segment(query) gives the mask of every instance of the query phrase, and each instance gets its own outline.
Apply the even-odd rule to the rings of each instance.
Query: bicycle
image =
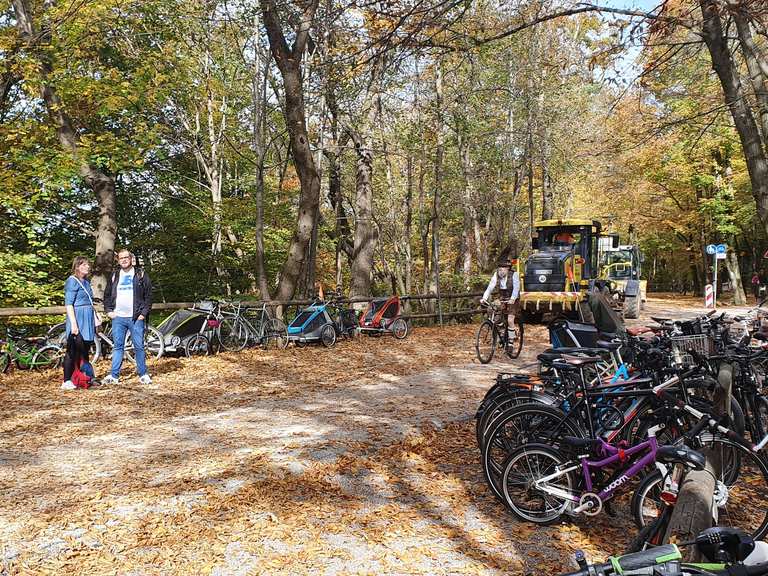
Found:
[[[19,370],[58,368],[62,366],[64,354],[63,349],[59,346],[48,343],[46,337],[28,337],[23,331],[6,328],[6,336],[5,340],[0,339],[0,373],[7,373],[13,363]]]
[[[91,362],[96,363],[102,358],[110,358],[114,345],[111,324],[108,317],[104,317],[105,321],[97,330],[94,340],[94,348]],[[165,345],[163,336],[157,329],[145,323],[144,338],[144,346],[147,359],[159,359],[165,353]],[[51,327],[44,338],[48,342],[65,350],[67,344],[66,323],[62,322]],[[130,362],[134,362],[134,349],[129,330],[126,334],[124,353],[124,359]]]
[[[252,341],[257,345],[262,346],[266,349],[276,348],[277,349],[285,349],[288,344],[287,328],[283,320],[273,315],[265,302],[259,306],[245,308],[244,312],[237,317],[242,321],[240,324],[245,326],[249,342]]]
[[[509,358],[516,359],[519,355],[523,346],[524,334],[524,325],[521,314],[515,314],[514,327],[508,328],[507,323],[507,314],[502,307],[489,302],[486,306],[486,317],[481,324],[476,335],[476,353],[479,361],[483,364],[491,363],[497,347],[503,349]]]
[[[726,527],[716,527],[707,529],[698,534],[694,542],[683,542],[679,546],[686,547],[694,544],[707,563],[690,563],[682,562],[682,556],[677,544],[666,544],[646,550],[633,552],[618,556],[612,556],[605,563],[589,564],[584,553],[580,550],[576,552],[574,559],[579,569],[560,576],[608,576],[626,574],[642,575],[691,576],[698,575],[713,576],[768,576],[768,563],[764,562],[764,549],[757,552],[755,540],[737,529]]]

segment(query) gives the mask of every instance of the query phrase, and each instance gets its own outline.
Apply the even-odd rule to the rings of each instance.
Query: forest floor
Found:
[[[485,487],[475,442],[474,411],[499,370],[534,369],[535,355],[547,345],[544,327],[529,326],[522,358],[480,365],[473,354],[475,324],[415,329],[406,340],[362,337],[329,350],[311,347],[281,351],[250,350],[200,359],[168,358],[151,364],[152,385],[140,386],[135,375],[124,372],[119,386],[60,392],[60,375],[14,372],[0,378],[0,574],[214,574],[219,576],[254,574],[556,574],[569,566],[569,556],[579,547],[596,559],[621,550],[633,532],[624,502],[617,505],[617,517],[601,516],[543,527],[517,522]],[[679,311],[696,300],[652,299],[644,315]]]

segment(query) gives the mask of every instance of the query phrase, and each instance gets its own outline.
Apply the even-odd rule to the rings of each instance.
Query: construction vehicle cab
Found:
[[[599,221],[583,219],[570,219],[536,221],[532,241],[533,253],[526,259],[520,298],[521,308],[531,315],[549,312],[558,313],[579,310],[580,303],[584,300],[591,283],[598,276],[598,241],[601,231],[601,225]]]
[[[637,245],[607,245],[601,238],[600,261],[600,279],[606,281],[610,288],[611,293],[622,305],[625,318],[637,319],[646,299],[647,280],[641,280],[643,256]]]

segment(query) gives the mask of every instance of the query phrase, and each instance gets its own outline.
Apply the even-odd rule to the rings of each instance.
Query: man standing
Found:
[[[102,384],[119,384],[118,380],[123,358],[126,333],[130,331],[135,357],[137,373],[142,384],[151,384],[151,379],[147,372],[144,345],[145,324],[151,309],[151,282],[144,270],[134,266],[134,256],[125,248],[118,252],[119,270],[115,271],[108,277],[104,295],[104,310],[112,320],[113,352],[111,374],[102,380]]]

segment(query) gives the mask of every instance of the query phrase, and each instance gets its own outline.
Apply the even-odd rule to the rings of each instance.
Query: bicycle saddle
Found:
[[[548,351],[546,351],[537,355],[538,360],[543,363],[550,363],[561,358],[562,356],[560,353]]]
[[[595,355],[605,355],[608,351],[602,348],[584,347],[561,347],[557,348],[552,348],[545,350],[545,353],[552,353],[561,355],[564,354],[584,354],[592,356]]]
[[[611,342],[603,340],[598,340],[596,344],[600,348],[607,349],[605,350],[613,351],[617,350],[622,347],[622,342]]]
[[[601,362],[601,358],[592,356],[573,356],[565,354],[555,362],[558,364],[562,363],[571,366],[577,367],[585,365],[590,364]]]
[[[686,446],[665,445],[658,448],[656,456],[657,461],[665,463],[681,463],[695,470],[704,470],[706,463],[706,459],[704,455]]]
[[[637,326],[633,327],[627,327],[626,330],[628,335],[633,336],[638,336],[642,334],[648,333],[652,333],[653,329],[649,327],[645,326]]]
[[[602,443],[599,439],[585,438],[576,437],[572,436],[565,436],[561,439],[563,443],[573,447],[580,448],[591,448],[600,446]]]

